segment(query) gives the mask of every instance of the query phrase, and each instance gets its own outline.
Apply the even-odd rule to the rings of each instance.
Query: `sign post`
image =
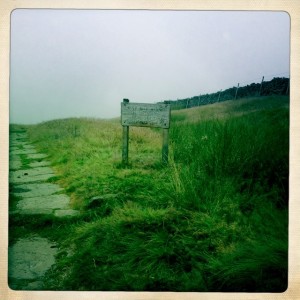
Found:
[[[124,125],[123,128],[123,140],[122,157],[122,161],[124,164],[128,164],[128,152],[129,134],[129,126]],[[127,103],[130,101],[127,99],[123,99],[123,103]]]
[[[166,164],[168,163],[168,141],[169,129],[164,128],[163,131],[163,136],[162,153],[162,162]]]
[[[123,140],[122,161],[124,164],[128,164],[128,150],[129,130],[129,126],[148,127],[157,127],[163,129],[162,157],[162,163],[168,163],[168,138],[170,122],[170,104],[158,104],[136,103],[129,103],[129,99],[123,99],[123,101],[121,104],[121,123],[123,127]]]
[[[129,133],[129,126],[123,126],[123,143],[122,160],[124,164],[127,164],[128,162],[128,149]]]

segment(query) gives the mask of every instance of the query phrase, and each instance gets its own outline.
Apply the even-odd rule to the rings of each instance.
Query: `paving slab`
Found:
[[[19,170],[10,172],[10,177],[9,175],[10,182],[15,183],[22,183],[40,181],[44,181],[54,176],[54,173],[52,169],[48,167],[40,167],[36,168],[23,170]]]
[[[15,139],[10,138],[9,141],[10,146],[14,145],[14,144],[18,144],[15,146],[19,146],[18,147],[25,145],[23,144],[26,144],[26,139],[21,139],[13,138]]]
[[[43,196],[39,197],[25,198],[21,200],[19,200],[16,206],[17,210],[18,213],[23,214],[39,214],[43,213],[47,214],[49,213],[53,213],[53,210],[58,209],[70,209],[69,205],[70,199],[67,195],[63,194],[53,194],[55,195]]]
[[[17,279],[36,279],[43,276],[48,269],[55,263],[55,255],[57,251],[56,245],[48,240],[37,235],[29,237],[20,239],[13,245],[9,247],[8,254],[8,276]]]
[[[27,284],[24,289],[27,290],[41,290],[43,286],[43,281],[37,280],[38,281],[34,281]]]
[[[18,157],[19,158],[14,158],[14,159],[9,161],[9,169],[12,170],[17,170],[21,168],[22,166],[22,162],[20,158]]]
[[[53,215],[53,209],[49,208],[46,208],[38,207],[33,210],[34,209],[27,209],[10,211],[9,215],[12,216],[17,215],[15,214],[30,215]]]
[[[9,152],[13,155],[17,155],[24,154],[24,155],[31,154],[37,154],[37,151],[34,149],[18,149],[16,150],[12,150]]]
[[[10,151],[9,155],[9,159],[10,161],[15,160],[21,159],[20,155],[18,155],[14,154],[14,156]]]
[[[9,146],[10,148],[15,147],[19,149],[23,146],[24,142],[22,141],[10,141]]]
[[[24,140],[25,142],[27,135],[27,134],[22,133],[18,133],[16,134],[11,134],[9,138],[9,139],[13,141],[17,141]]]
[[[59,210],[55,210],[54,215],[57,217],[75,216],[79,214],[79,211],[78,210],[68,209],[64,210],[63,209]]]
[[[48,196],[61,191],[63,190],[59,185],[52,183],[31,183],[27,184],[20,184],[13,187],[12,193],[16,196],[20,197],[21,198],[31,198],[35,197]]]
[[[16,184],[26,183],[33,182],[42,182],[47,180],[53,177],[53,174],[40,174],[42,175],[30,176],[25,176],[17,178],[10,179],[10,182]]]
[[[20,149],[20,147],[15,146],[11,146],[10,144],[9,149],[10,153],[11,151],[15,151]]]
[[[30,144],[25,143],[22,145],[24,149],[30,150],[31,149],[35,149],[35,147],[34,146]]]
[[[42,153],[38,153],[34,154],[29,154],[27,155],[28,159],[42,159],[47,157],[47,155]]]
[[[53,173],[53,172],[52,168],[46,167],[36,167],[38,168],[33,168],[22,170],[18,170],[14,172],[13,171],[14,176],[24,176],[22,175],[28,176],[32,176],[44,174]]]
[[[19,136],[21,137],[14,137],[9,140],[13,143],[19,144],[22,144],[26,142],[26,137],[25,137]]]
[[[42,161],[35,161],[29,164],[30,167],[33,168],[44,166],[48,166],[52,164],[50,162],[45,160],[40,160]]]

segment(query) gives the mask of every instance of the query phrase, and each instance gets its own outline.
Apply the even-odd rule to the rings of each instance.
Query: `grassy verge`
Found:
[[[130,128],[130,166],[124,167],[121,163],[121,127],[118,120],[69,119],[47,122],[28,128],[28,134],[39,150],[48,154],[57,174],[56,181],[63,186],[71,197],[73,206],[82,211],[82,216],[59,232],[59,224],[50,223],[57,228],[56,235],[68,250],[70,246],[72,251],[61,252],[57,259],[57,264],[48,274],[48,288],[66,290],[205,291],[281,292],[287,288],[288,187],[289,121],[288,97],[265,97],[263,98],[216,104],[172,113],[172,123],[170,131],[170,164],[165,167],[160,164],[161,152],[161,131],[147,128]]]

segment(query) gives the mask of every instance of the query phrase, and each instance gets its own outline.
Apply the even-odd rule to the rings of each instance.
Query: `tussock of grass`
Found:
[[[72,253],[63,252],[58,256],[56,266],[48,274],[48,288],[66,290],[207,291],[280,292],[287,287],[287,251],[289,122],[288,97],[264,97],[257,99],[231,101],[180,111],[173,112],[170,133],[170,161],[168,167],[160,164],[162,139],[160,130],[145,128],[130,128],[130,165],[125,167],[121,163],[121,144],[122,130],[119,120],[107,121],[91,119],[72,119],[47,122],[28,128],[28,133],[40,151],[48,154],[58,176],[55,180],[64,186],[73,200],[73,206],[82,210],[82,215],[70,226],[70,234],[63,230],[66,250],[71,245]],[[104,198],[94,208],[88,205],[91,198],[108,194],[116,196]]]

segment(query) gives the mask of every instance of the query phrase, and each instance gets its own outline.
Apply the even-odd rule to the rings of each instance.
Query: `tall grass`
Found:
[[[130,165],[124,168],[121,163],[121,127],[118,120],[110,121],[75,119],[51,121],[28,128],[30,138],[42,152],[47,152],[58,175],[56,180],[65,187],[73,200],[73,205],[82,211],[82,215],[70,227],[70,234],[60,237],[67,249],[71,247],[73,251],[62,251],[57,258],[57,264],[48,274],[47,287],[51,289],[84,290],[213,291],[280,292],[287,288],[288,187],[289,122],[288,99],[283,97],[269,97],[260,102],[254,99],[246,105],[245,99],[228,105],[214,104],[218,113],[212,116],[212,106],[175,113],[172,117],[170,133],[170,162],[168,166],[160,165],[162,136],[158,130],[139,128],[130,128]],[[92,197],[100,199],[94,207],[88,206]],[[202,116],[199,120],[196,112]]]

